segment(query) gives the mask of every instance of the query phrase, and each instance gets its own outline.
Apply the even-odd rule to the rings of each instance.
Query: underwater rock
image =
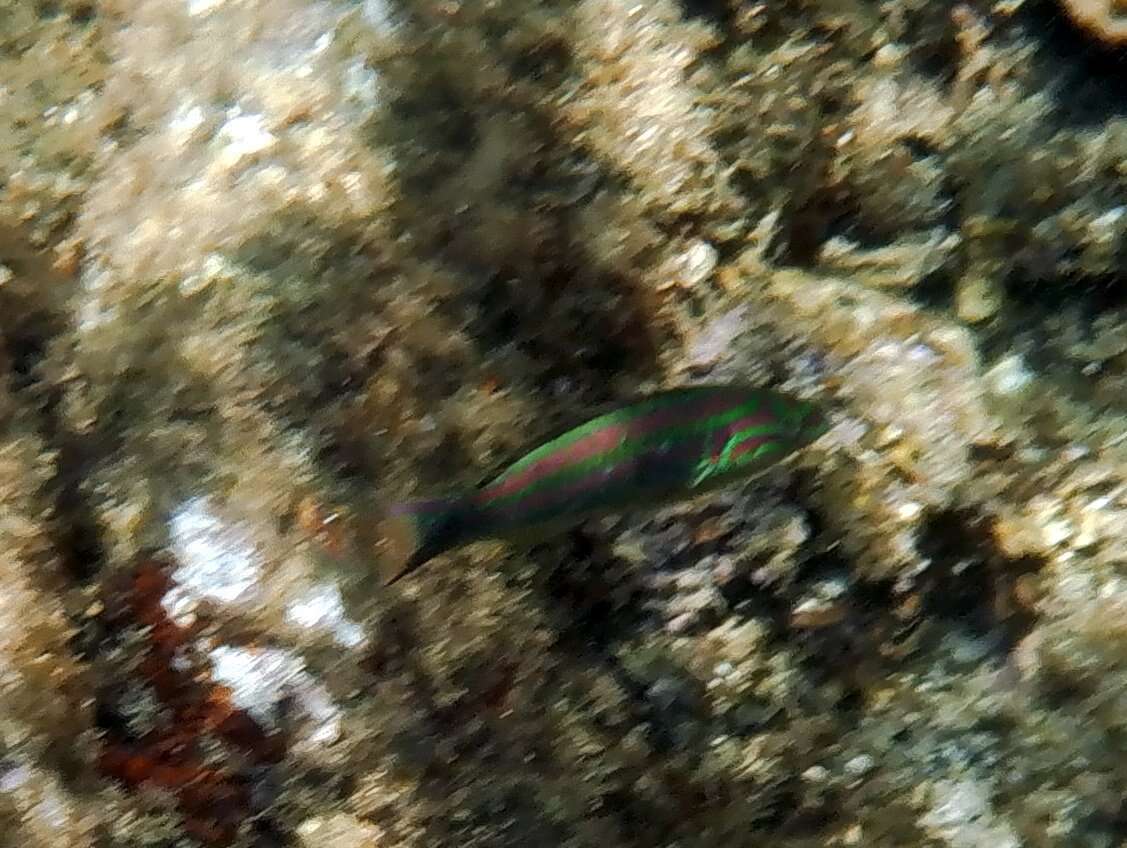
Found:
[[[1061,0],[1061,4],[1069,16],[1075,23],[1100,40],[1112,46],[1119,46],[1127,44],[1127,10],[1121,0]]]

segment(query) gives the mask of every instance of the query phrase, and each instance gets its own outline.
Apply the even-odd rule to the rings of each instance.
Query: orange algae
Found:
[[[100,772],[133,788],[154,787],[168,791],[176,800],[186,834],[208,846],[228,846],[253,811],[250,784],[239,775],[236,759],[260,766],[278,762],[285,754],[285,740],[264,730],[254,718],[233,705],[229,688],[208,681],[206,676],[182,662],[194,634],[171,619],[161,601],[174,585],[170,575],[172,564],[158,557],[141,558],[132,571],[107,586],[105,605],[107,623],[115,628],[144,627],[145,649],[138,667],[139,674],[171,716],[137,738],[116,729],[109,729],[98,762]],[[219,765],[206,764],[200,746],[206,736],[222,742],[231,750],[230,762]]]

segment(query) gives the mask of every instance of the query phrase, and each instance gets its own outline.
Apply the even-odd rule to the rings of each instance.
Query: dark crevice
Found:
[[[94,22],[97,17],[97,9],[94,3],[78,3],[71,8],[70,15],[70,20],[75,24],[79,26],[85,26]]]
[[[514,78],[533,80],[546,87],[561,84],[572,71],[573,59],[570,45],[562,38],[546,34],[543,39],[526,48],[509,66]]]
[[[945,510],[929,515],[920,534],[919,550],[932,564],[919,579],[924,615],[956,623],[969,633],[995,642],[1000,653],[1008,654],[1036,623],[1034,612],[1020,601],[1018,586],[1021,579],[1040,570],[1044,565],[1043,560],[1033,557],[1010,558],[1000,550],[995,539],[992,520],[969,510]]]
[[[912,301],[925,309],[946,312],[953,311],[955,304],[955,289],[957,277],[955,273],[945,269],[939,269],[921,277],[908,293]]]
[[[834,234],[858,235],[854,232],[858,206],[845,187],[831,185],[825,170],[828,166],[828,159],[823,168],[810,174],[810,184],[805,190],[800,186],[791,194],[780,218],[781,225],[775,248],[781,251],[780,260],[788,264],[809,268],[814,266],[825,241]]]
[[[544,608],[550,610],[557,629],[556,647],[564,652],[589,657],[608,671],[631,697],[639,712],[638,718],[648,722],[648,705],[645,698],[645,685],[633,679],[616,658],[614,650],[646,620],[639,593],[624,594],[616,588],[614,576],[614,557],[603,538],[581,526],[570,532],[560,549],[555,543],[535,548],[529,553],[543,576],[535,586],[544,594]]]
[[[3,330],[3,342],[11,367],[11,388],[17,392],[22,392],[32,387],[37,381],[36,371],[45,353],[45,347],[50,334],[48,319],[44,315],[24,314],[16,325]],[[4,310],[10,307],[0,306]],[[12,309],[21,308],[13,305]]]
[[[90,501],[81,488],[84,477],[83,471],[88,464],[77,441],[71,440],[61,447],[58,456],[60,472],[57,479],[55,540],[65,569],[75,579],[83,583],[90,581],[101,569],[105,561],[105,551],[102,540],[102,534]]]
[[[681,0],[681,5],[686,16],[691,19],[699,19],[716,25],[721,32],[728,32],[732,27],[736,14],[734,4],[729,0]]]
[[[1099,696],[1098,688],[1095,682],[1064,674],[1051,667],[1042,667],[1038,672],[1038,693],[1047,710],[1058,712],[1073,712],[1078,709],[1084,710],[1095,699]]]
[[[905,31],[901,37],[902,43],[913,45],[909,55],[911,64],[924,76],[932,78],[942,85],[948,85],[954,80],[961,63],[961,51],[958,40],[958,32],[951,15],[951,6],[947,4],[926,4],[916,13],[907,18]]]
[[[59,16],[60,12],[60,3],[48,0],[41,0],[35,4],[37,16],[42,20],[50,20]]]
[[[1100,125],[1109,118],[1127,114],[1127,47],[1112,47],[1099,40],[1095,34],[1080,27],[1063,11],[1061,0],[1032,0],[1023,4],[1015,18],[1029,38],[1040,43],[1044,49],[1034,58],[1035,86],[1050,91],[1061,114],[1068,122],[1083,125]]]
[[[54,508],[48,529],[66,573],[78,582],[85,582],[100,569],[104,555],[93,507],[82,490],[92,459],[90,452],[97,437],[85,437],[71,433],[62,419],[61,406],[63,388],[51,382],[43,372],[50,345],[66,328],[65,321],[38,302],[38,290],[14,285],[0,291],[0,345],[10,365],[10,386],[18,401],[32,413],[31,419],[47,449],[55,452],[55,476],[44,493]],[[56,292],[66,291],[73,281],[53,268],[49,251],[32,249],[23,233],[5,230],[0,236],[0,258],[26,287],[33,279],[38,287]]]
[[[839,601],[843,609],[841,620],[818,627],[795,631],[789,616],[793,602],[787,604],[788,617],[779,634],[780,640],[798,641],[801,646],[801,665],[810,677],[811,685],[816,690],[830,684],[836,684],[837,696],[832,706],[838,718],[847,723],[854,721],[862,714],[868,701],[868,693],[896,661],[883,659],[880,649],[882,645],[894,644],[900,639],[904,623],[895,616],[896,595],[891,581],[866,581],[849,576],[847,595]],[[852,572],[851,564],[833,552],[813,559],[812,568],[829,574],[846,575]],[[795,598],[802,587],[810,584],[804,573],[794,592]]]
[[[1060,277],[1049,279],[1037,279],[1015,272],[1005,279],[1006,300],[1017,305],[1040,311],[1045,315],[1067,308],[1080,308],[1088,324],[1104,312],[1127,307],[1127,280],[1115,274]]]

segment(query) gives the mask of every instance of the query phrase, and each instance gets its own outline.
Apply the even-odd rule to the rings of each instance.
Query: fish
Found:
[[[544,443],[510,465],[495,478],[474,489],[392,505],[376,525],[377,571],[385,586],[394,583],[437,556],[469,543],[489,539],[533,541],[593,516],[677,501],[748,479],[814,441],[829,429],[827,419],[816,404],[770,388],[728,384],[698,384],[656,392],[596,417]]]

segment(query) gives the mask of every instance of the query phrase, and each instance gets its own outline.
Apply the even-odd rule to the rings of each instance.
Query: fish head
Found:
[[[820,407],[816,404],[805,402],[793,403],[788,419],[793,438],[797,446],[804,446],[815,441],[830,429],[830,422]]]

